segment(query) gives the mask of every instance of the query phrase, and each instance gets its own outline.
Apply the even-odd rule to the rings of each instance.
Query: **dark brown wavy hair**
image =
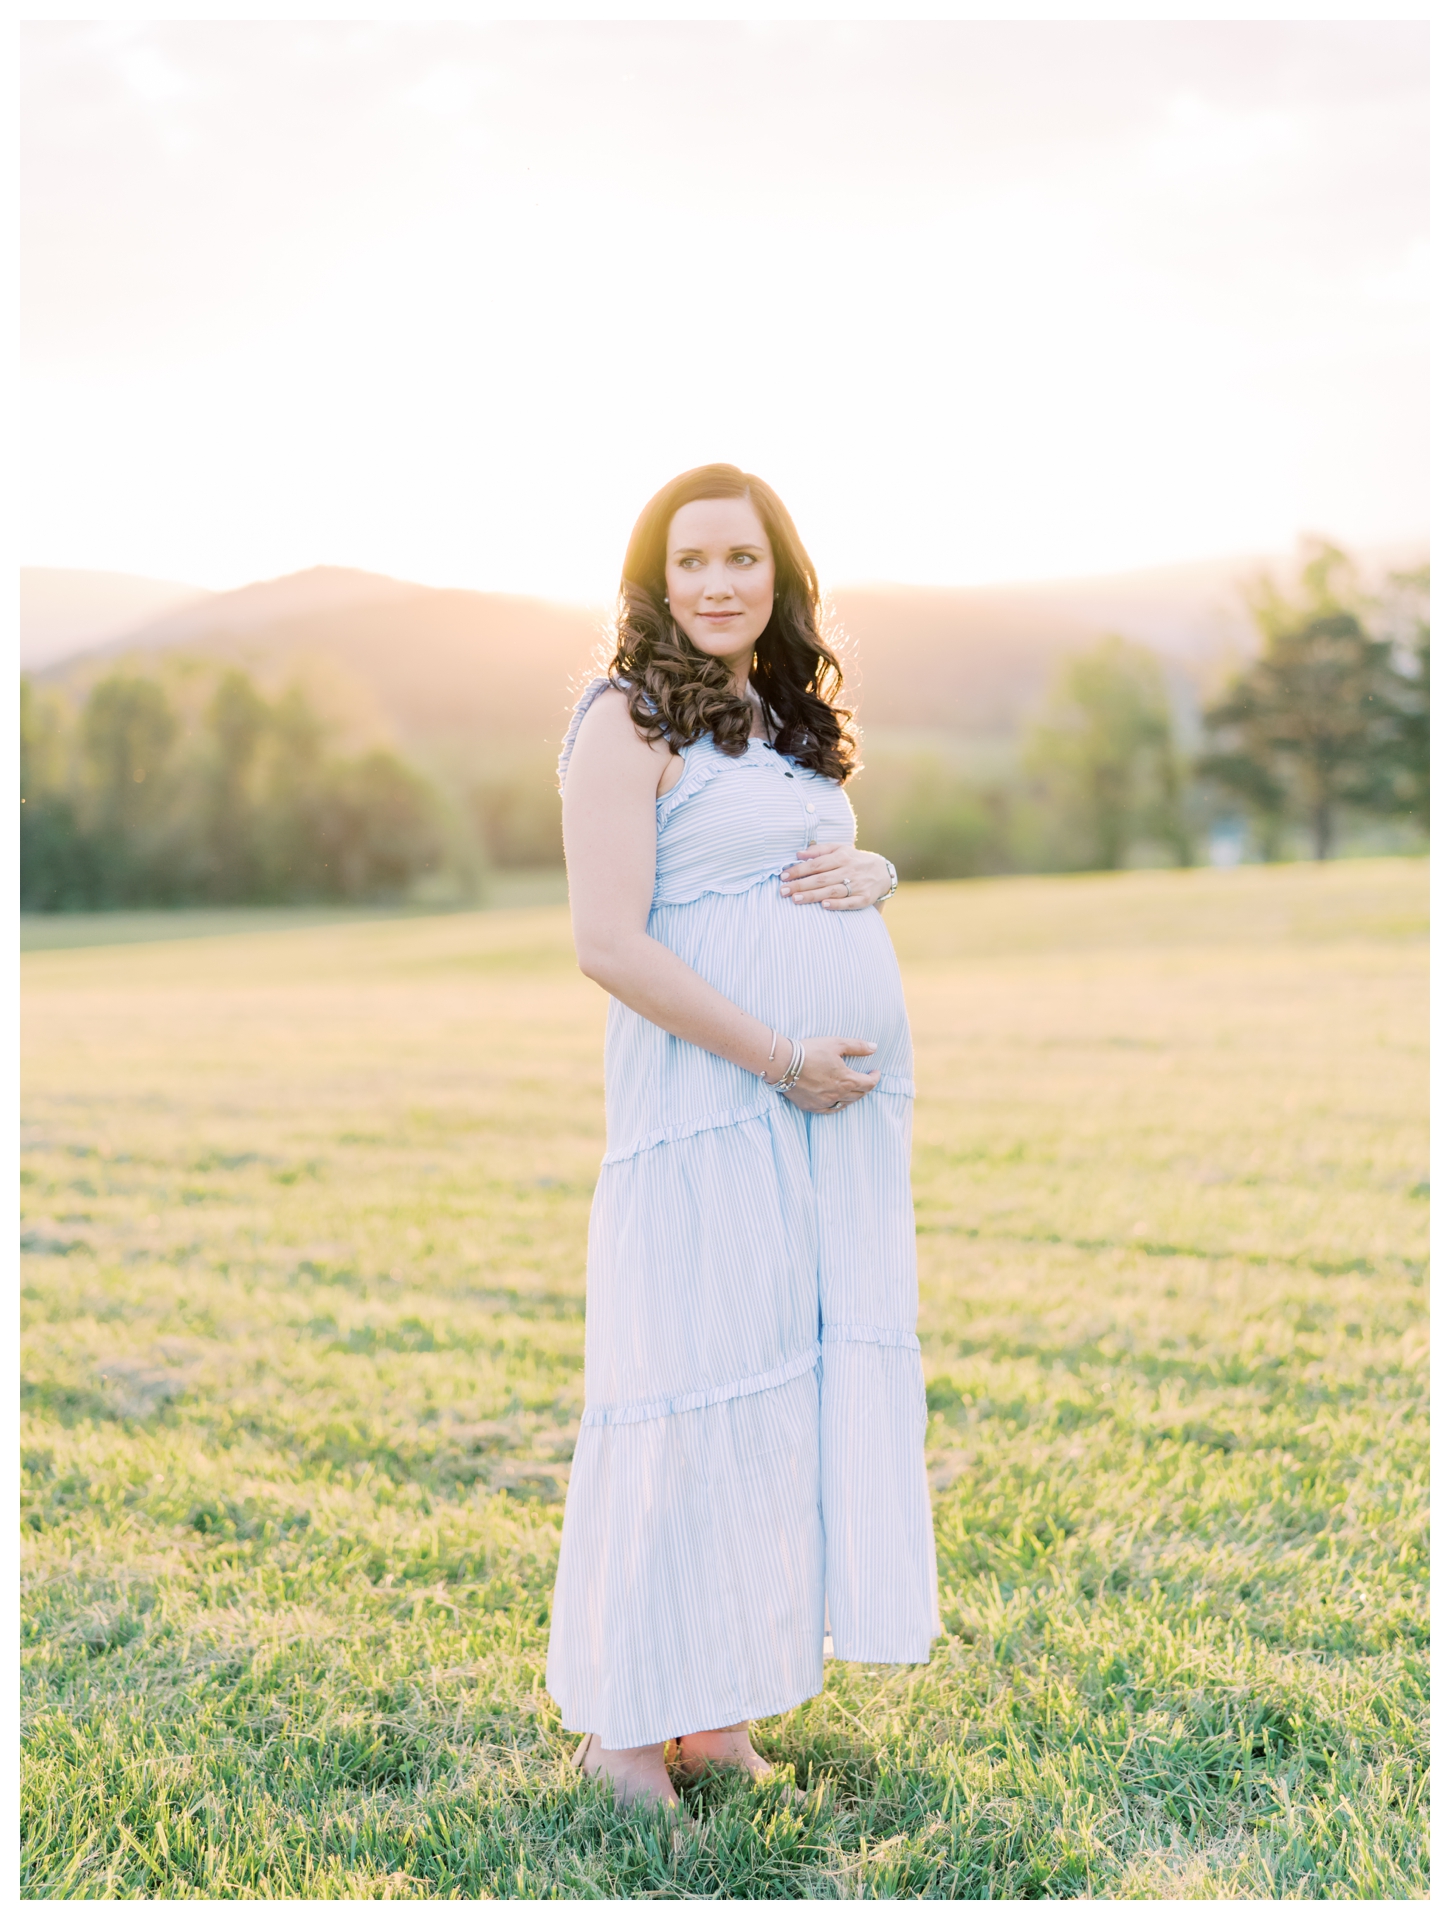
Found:
[[[815,569],[781,500],[763,480],[725,463],[691,469],[668,483],[647,503],[630,536],[621,579],[609,679],[626,693],[633,723],[644,738],[662,738],[676,752],[708,733],[723,752],[735,758],[745,751],[752,723],[751,706],[734,692],[726,664],[698,649],[674,620],[666,603],[666,550],[670,523],[681,506],[703,499],[743,498],[752,503],[766,531],[774,559],[776,598],[769,622],[757,640],[749,679],[760,696],[776,750],[830,779],[844,782],[856,769],[856,744],[849,711],[835,704],[842,685],[841,664],[822,635],[819,586]]]

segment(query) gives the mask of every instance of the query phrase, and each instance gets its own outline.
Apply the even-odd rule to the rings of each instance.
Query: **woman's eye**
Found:
[[[737,564],[748,566],[753,566],[755,563],[755,555],[742,553],[731,556]]]

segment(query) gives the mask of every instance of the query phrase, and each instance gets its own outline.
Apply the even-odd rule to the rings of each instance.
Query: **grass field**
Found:
[[[543,1679],[553,1565],[581,1394],[583,1236],[601,1141],[602,996],[575,973],[562,909],[516,910],[31,953],[25,958],[25,1884],[28,1896],[1422,1896],[1426,1894],[1425,867],[1392,859],[1295,868],[946,884],[905,889],[891,910],[919,1051],[916,1180],[944,1638],[924,1669],[829,1666],[823,1695],[758,1732],[809,1799],[717,1782],[691,1795],[696,1825],[623,1817],[576,1775]]]

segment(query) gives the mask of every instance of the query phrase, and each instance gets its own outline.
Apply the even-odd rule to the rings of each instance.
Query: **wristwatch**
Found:
[[[890,887],[872,903],[878,907],[882,905],[893,896],[897,889],[899,882],[896,868],[890,860],[882,856],[890,876]]]

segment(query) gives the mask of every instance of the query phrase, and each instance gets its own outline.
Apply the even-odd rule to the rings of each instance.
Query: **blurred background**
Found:
[[[784,495],[820,568],[863,739],[859,831],[912,878],[1242,862],[1423,849],[1428,807],[1428,27],[1421,24],[268,24],[32,24],[24,27],[24,479],[21,592],[23,905],[31,911],[340,901],[445,906],[563,895],[554,759],[571,695],[601,647],[625,538],[644,499],[681,468],[724,459],[761,473]]]

